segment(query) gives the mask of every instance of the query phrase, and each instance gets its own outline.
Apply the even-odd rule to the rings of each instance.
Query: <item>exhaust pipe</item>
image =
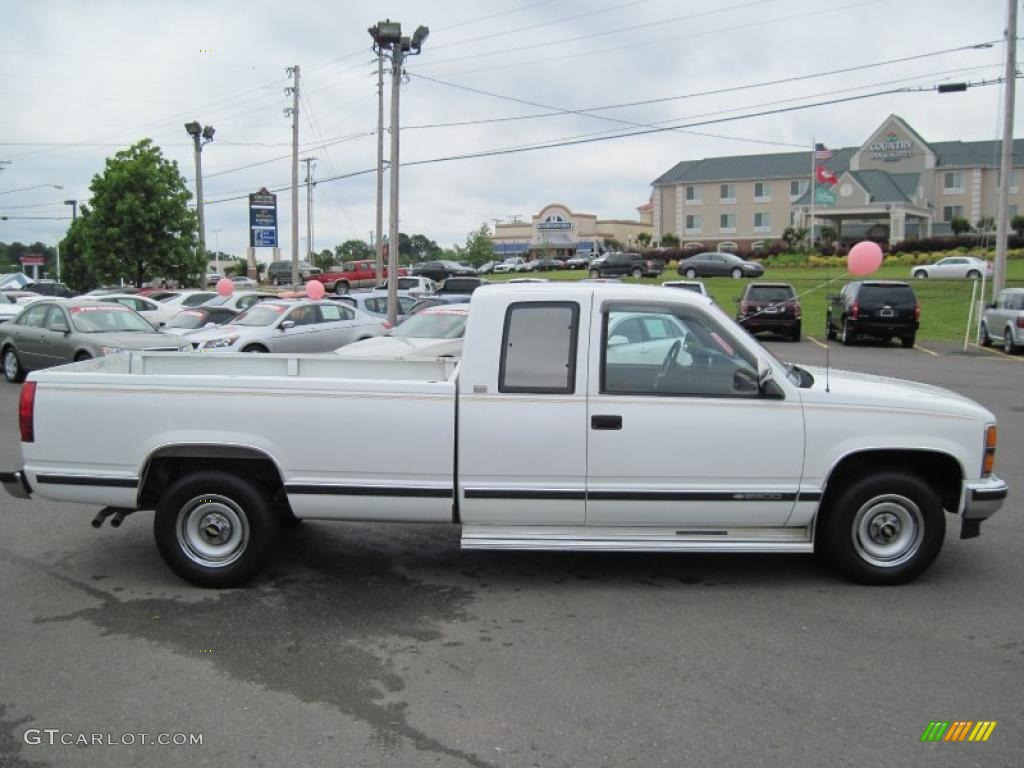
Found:
[[[99,529],[107,518],[112,518],[110,525],[113,527],[119,527],[126,516],[135,511],[134,509],[111,507],[105,507],[97,513],[95,517],[91,522],[92,527]]]

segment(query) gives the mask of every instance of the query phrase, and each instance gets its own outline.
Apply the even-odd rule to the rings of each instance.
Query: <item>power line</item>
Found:
[[[531,4],[508,10],[503,11],[442,27],[432,30],[435,34],[441,31],[446,31],[494,19],[499,17],[521,12],[526,10],[555,2],[557,0],[542,0]]]

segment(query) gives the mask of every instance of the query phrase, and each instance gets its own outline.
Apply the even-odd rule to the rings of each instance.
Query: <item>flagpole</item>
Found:
[[[810,185],[809,189],[810,195],[810,212],[809,235],[809,242],[812,252],[814,251],[814,216],[816,169],[815,149],[816,145],[815,141],[812,137],[811,166]]]

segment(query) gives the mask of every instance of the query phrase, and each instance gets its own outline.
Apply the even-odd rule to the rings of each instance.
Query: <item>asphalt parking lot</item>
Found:
[[[286,533],[270,575],[248,590],[200,591],[178,581],[155,554],[149,512],[130,516],[120,529],[89,527],[95,508],[0,497],[0,767],[49,766],[609,766],[1018,766],[1024,751],[1024,568],[1020,567],[1024,534],[1024,357],[925,342],[921,348],[831,345],[832,366],[926,381],[965,393],[989,407],[1001,422],[997,472],[1010,483],[1010,500],[975,540],[959,541],[952,519],[940,559],[919,581],[886,590],[848,584],[808,556],[707,556],[460,552],[455,528],[307,523]],[[987,743],[920,743],[923,730],[933,720],[998,721]],[[0,468],[17,465],[17,386],[0,385]],[[25,743],[25,729],[50,729],[136,743],[75,746]],[[767,343],[781,358],[823,365],[825,349],[809,340]],[[201,746],[141,745],[141,734],[202,734]]]

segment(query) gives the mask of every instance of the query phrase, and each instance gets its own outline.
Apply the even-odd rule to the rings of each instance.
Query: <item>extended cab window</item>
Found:
[[[499,372],[499,392],[518,392],[548,394],[572,394],[575,389],[575,368],[579,307],[577,303],[561,302],[531,302],[511,304],[506,312]]]
[[[609,394],[668,396],[758,397],[757,362],[735,342],[735,338],[710,317],[691,308],[682,307],[612,305],[603,317],[601,392]]]

